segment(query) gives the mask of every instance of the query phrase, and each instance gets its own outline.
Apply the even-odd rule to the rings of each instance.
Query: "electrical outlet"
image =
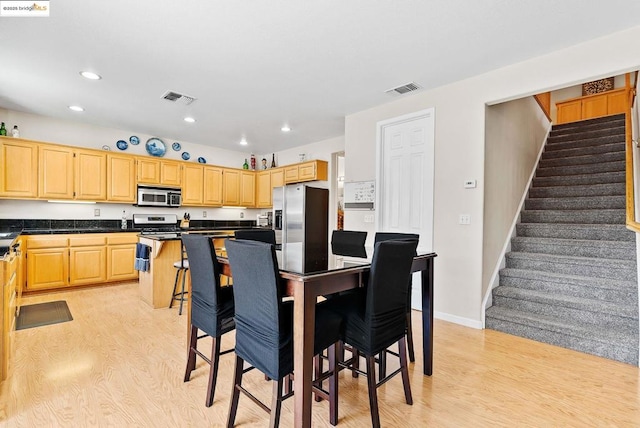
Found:
[[[207,217],[207,211],[203,211],[202,217],[205,218]]]
[[[373,223],[374,221],[374,215],[372,214],[368,215],[365,215],[364,218],[364,222],[367,223]]]
[[[95,217],[99,217],[100,215],[100,209],[94,209],[94,215]]]
[[[464,225],[469,225],[471,220],[470,219],[470,215],[468,214],[461,214],[459,217],[459,224]]]
[[[477,184],[477,181],[473,179],[469,179],[471,180],[465,180],[464,184],[464,188],[476,188]]]
[[[244,212],[240,212],[240,218],[243,219],[244,217]]]

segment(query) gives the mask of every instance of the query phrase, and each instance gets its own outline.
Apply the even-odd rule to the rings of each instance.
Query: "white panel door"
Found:
[[[409,233],[414,233],[420,235],[419,248],[423,251],[433,251],[433,198],[434,176],[434,109],[430,109],[378,123],[378,173],[377,186],[378,192],[377,231]],[[413,284],[412,307],[421,308],[421,286],[419,274],[415,274]]]

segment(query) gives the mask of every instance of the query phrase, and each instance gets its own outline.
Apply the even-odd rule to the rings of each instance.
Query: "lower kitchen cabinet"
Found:
[[[135,247],[137,240],[137,233],[114,233],[112,234],[40,235],[28,236],[26,240],[27,255],[26,259],[27,269],[27,278],[25,291],[36,291],[83,285],[92,285],[125,280],[135,280],[139,275],[134,269]]]

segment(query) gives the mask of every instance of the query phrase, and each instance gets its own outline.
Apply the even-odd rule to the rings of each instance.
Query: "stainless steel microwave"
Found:
[[[181,188],[167,188],[144,186],[138,186],[137,197],[137,206],[144,206],[169,207],[177,207],[181,206]]]

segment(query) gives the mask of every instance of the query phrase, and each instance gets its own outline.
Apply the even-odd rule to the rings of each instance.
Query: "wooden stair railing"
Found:
[[[631,85],[629,72],[625,76],[625,87],[627,91],[627,107],[625,113],[626,145],[625,167],[626,181],[626,225],[628,229],[640,233],[640,224],[637,220],[635,214],[636,210],[634,185],[635,177],[635,172],[633,156],[634,146],[633,137],[633,133],[632,109],[635,98],[638,78],[638,74],[636,71],[635,81],[632,87]]]

